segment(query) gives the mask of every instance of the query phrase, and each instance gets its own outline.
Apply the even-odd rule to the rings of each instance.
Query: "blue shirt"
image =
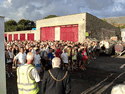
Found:
[[[47,58],[51,60],[55,57],[54,56],[52,53],[48,53],[47,57],[49,57]],[[51,65],[52,65],[51,62],[47,62]]]

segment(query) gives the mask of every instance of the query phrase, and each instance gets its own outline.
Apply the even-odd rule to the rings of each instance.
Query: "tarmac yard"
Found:
[[[102,56],[93,61],[89,64],[86,64],[86,66],[87,70],[83,71],[79,70],[81,71],[70,72],[71,78],[71,94],[110,94],[111,92],[112,87],[118,84],[122,84],[125,80],[125,66],[124,68],[120,68],[125,62],[125,56],[119,56],[121,57],[113,56]],[[7,94],[18,94],[17,88],[16,77],[16,72],[14,71],[15,76],[13,77],[12,75],[10,78],[6,77],[7,90]],[[42,82],[39,83],[40,90],[41,90],[41,84]],[[42,79],[43,73],[40,74],[40,75]],[[38,93],[41,94],[40,92]]]

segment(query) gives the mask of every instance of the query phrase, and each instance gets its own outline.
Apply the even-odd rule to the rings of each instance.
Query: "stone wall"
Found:
[[[120,36],[121,34],[119,33],[121,33],[119,29],[116,27],[106,22],[105,22],[102,20],[90,14],[86,13],[86,32],[89,32],[90,33],[89,38],[96,38],[100,40],[102,39],[109,38],[109,39],[113,36],[115,36],[119,34]]]

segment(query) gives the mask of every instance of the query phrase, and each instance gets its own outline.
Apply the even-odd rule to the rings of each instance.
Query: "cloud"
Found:
[[[115,16],[121,16],[125,15],[124,10],[125,12],[125,1],[123,0],[89,0],[34,0],[5,0],[7,1],[3,1],[2,5],[0,5],[0,15],[2,15],[6,17],[5,21],[6,20],[13,19],[17,21],[19,21],[21,19],[27,19],[35,21],[43,18],[48,15],[54,15],[61,16],[73,14],[88,12],[89,13],[100,18],[110,17]]]

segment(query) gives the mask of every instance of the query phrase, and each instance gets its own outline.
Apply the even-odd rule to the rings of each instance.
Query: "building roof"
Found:
[[[59,16],[46,19],[41,19],[36,21],[45,20],[56,18],[68,16],[73,15],[75,15],[84,14],[88,12],[85,12],[83,13],[71,14],[67,15]],[[89,14],[90,13],[88,13],[88,14]]]

